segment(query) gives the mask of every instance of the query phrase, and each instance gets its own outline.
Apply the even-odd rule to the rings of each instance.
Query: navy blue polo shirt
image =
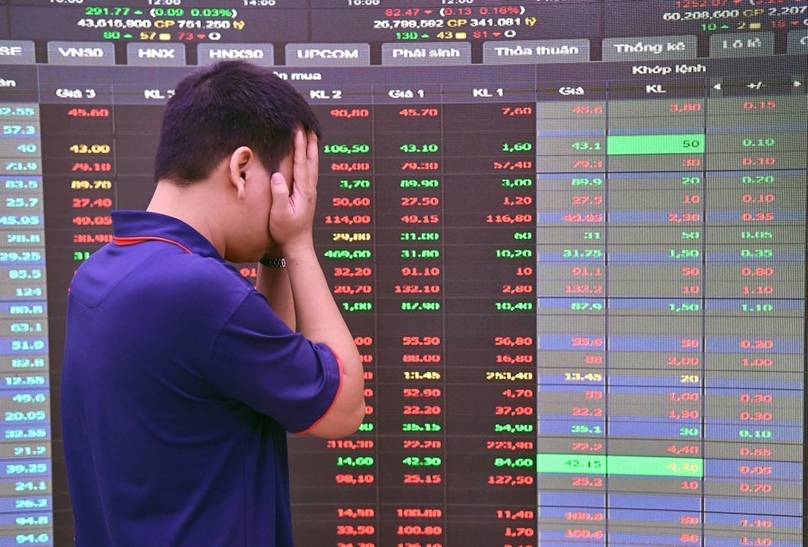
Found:
[[[221,258],[210,242],[188,225],[172,217],[148,212],[118,211],[113,213],[115,241],[93,254],[77,271],[70,288],[61,393],[61,411],[65,456],[74,514],[77,547],[283,547],[292,546],[286,432],[302,432],[313,426],[329,409],[341,385],[340,363],[327,346],[314,344],[288,328],[272,311],[263,295]]]

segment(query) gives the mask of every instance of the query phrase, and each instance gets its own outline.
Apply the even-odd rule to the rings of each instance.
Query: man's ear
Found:
[[[233,185],[237,191],[237,195],[240,199],[244,197],[247,180],[247,175],[252,165],[257,159],[251,148],[242,145],[231,154],[228,165],[228,182]]]

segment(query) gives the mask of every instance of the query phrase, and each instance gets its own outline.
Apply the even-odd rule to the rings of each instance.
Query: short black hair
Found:
[[[292,152],[294,145],[293,133],[297,128],[312,131],[320,137],[320,125],[310,106],[294,88],[267,68],[240,61],[223,61],[194,71],[180,81],[164,112],[160,138],[155,158],[154,182],[166,179],[182,186],[205,179],[230,154],[241,145],[250,147],[267,170],[273,172],[277,170],[282,159]]]

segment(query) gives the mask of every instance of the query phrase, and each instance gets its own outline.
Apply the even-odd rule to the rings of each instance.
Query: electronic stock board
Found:
[[[233,57],[272,67],[311,103],[324,126],[315,235],[321,263],[363,355],[368,417],[355,435],[341,440],[290,438],[295,532],[301,547],[522,547],[601,546],[804,547],[806,170],[808,161],[808,0],[128,0],[0,0],[0,237],[0,546],[72,546],[72,518],[65,480],[57,408],[67,286],[76,267],[111,237],[111,210],[146,207],[152,190],[152,162],[162,110],[176,82],[193,67]],[[255,265],[236,265],[251,278]]]

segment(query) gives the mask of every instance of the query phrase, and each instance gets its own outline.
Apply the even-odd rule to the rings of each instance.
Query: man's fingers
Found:
[[[307,141],[308,145],[307,152],[308,170],[312,185],[316,186],[318,176],[319,164],[319,152],[317,135],[313,132],[308,132]]]
[[[289,188],[285,179],[281,173],[277,172],[271,176],[271,182],[270,189],[272,197],[272,208],[276,211],[281,211],[288,207],[289,195]]]
[[[294,179],[293,184],[297,187],[301,185],[309,184],[308,150],[306,134],[303,130],[296,130],[294,138],[294,151],[293,174]]]

